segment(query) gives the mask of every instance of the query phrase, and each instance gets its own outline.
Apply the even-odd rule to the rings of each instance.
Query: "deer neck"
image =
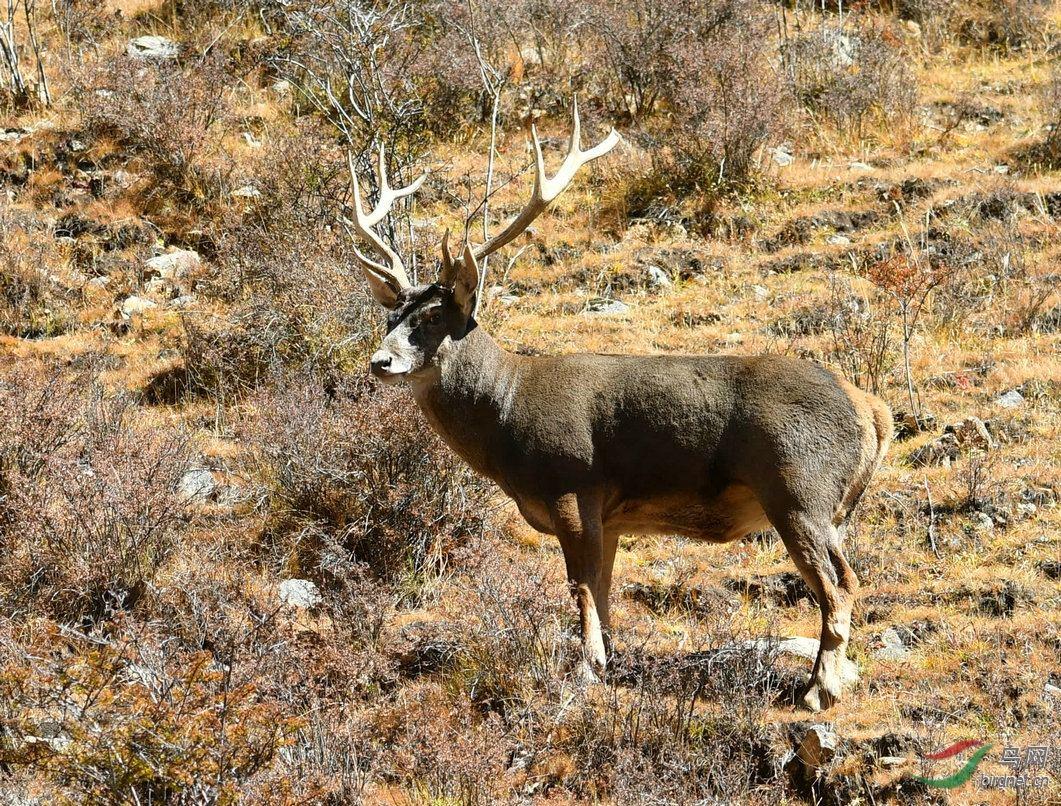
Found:
[[[477,471],[494,479],[504,485],[494,464],[492,448],[503,440],[507,422],[519,391],[522,359],[503,350],[490,335],[472,320],[468,333],[458,340],[448,340],[440,349],[432,372],[412,383],[414,398],[431,425],[447,444]]]

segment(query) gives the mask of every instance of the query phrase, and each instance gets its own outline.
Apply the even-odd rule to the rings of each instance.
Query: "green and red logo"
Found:
[[[938,761],[951,758],[959,755],[969,749],[978,748],[959,770],[950,776],[939,778],[930,778],[919,776],[913,777],[930,788],[949,789],[958,787],[966,783],[973,775],[977,767],[993,746],[977,740],[970,739],[957,742],[935,753],[923,755],[922,760]]]

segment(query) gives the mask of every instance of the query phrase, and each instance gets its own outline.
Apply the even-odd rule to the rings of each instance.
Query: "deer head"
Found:
[[[511,242],[527,229],[569,185],[582,165],[607,153],[620,141],[614,128],[603,141],[589,150],[582,150],[580,143],[580,121],[576,102],[573,107],[573,123],[568,153],[554,177],[547,177],[539,138],[533,125],[531,133],[536,162],[535,181],[531,198],[522,210],[498,234],[476,248],[467,242],[457,257],[450,253],[448,231],[442,239],[440,269],[437,281],[431,284],[411,285],[400,257],[373,228],[388,214],[394,202],[415,192],[426,178],[426,173],[405,188],[392,189],[387,181],[382,147],[378,162],[379,200],[371,212],[365,214],[352,156],[347,159],[350,171],[354,221],[343,220],[349,231],[373,248],[382,261],[373,260],[355,248],[355,254],[376,301],[388,310],[387,331],[382,343],[371,359],[371,370],[376,377],[387,383],[414,379],[434,366],[447,343],[457,342],[473,328],[479,282],[479,261]]]

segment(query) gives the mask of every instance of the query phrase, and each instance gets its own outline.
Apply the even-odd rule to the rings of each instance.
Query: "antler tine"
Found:
[[[535,153],[536,171],[534,186],[531,198],[523,209],[503,230],[473,252],[476,259],[481,260],[515,239],[570,185],[576,173],[581,166],[607,153],[620,142],[620,137],[613,127],[605,138],[595,146],[585,151],[580,148],[580,119],[576,97],[573,103],[573,121],[568,153],[554,177],[550,179],[545,172],[544,158],[535,125],[531,127],[531,138]]]
[[[353,200],[354,221],[343,218],[343,225],[368,243],[386,259],[386,265],[370,259],[355,247],[354,253],[365,269],[392,280],[400,287],[408,287],[410,283],[401,258],[373,229],[390,211],[395,201],[416,192],[427,177],[426,171],[414,182],[403,188],[394,189],[389,186],[386,173],[384,148],[381,144],[378,157],[379,201],[370,213],[366,214],[363,208],[359,182],[353,156],[349,151],[347,157]]]

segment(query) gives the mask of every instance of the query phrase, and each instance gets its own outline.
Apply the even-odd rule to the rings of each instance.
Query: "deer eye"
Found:
[[[422,316],[424,322],[435,323],[441,318],[441,306],[435,306],[425,310]]]

